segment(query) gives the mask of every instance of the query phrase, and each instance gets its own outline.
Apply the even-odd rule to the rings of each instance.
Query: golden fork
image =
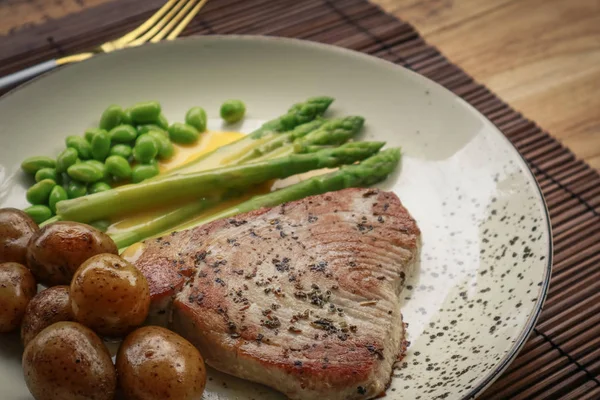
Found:
[[[174,40],[180,34],[208,0],[168,0],[166,4],[141,25],[132,31],[117,39],[104,43],[92,51],[68,56],[47,61],[0,78],[0,89],[6,88],[51,70],[59,66],[85,60],[99,53],[106,53],[125,48],[138,46],[147,43],[154,43],[164,40]]]

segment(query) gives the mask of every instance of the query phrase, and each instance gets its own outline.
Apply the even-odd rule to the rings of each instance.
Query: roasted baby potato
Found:
[[[203,359],[198,350],[189,342],[180,336],[164,328],[153,326],[149,326],[140,328],[128,335],[121,345],[117,354],[116,365],[118,376],[118,385],[128,400],[195,400],[201,398],[206,384],[206,371]]]
[[[84,261],[97,254],[106,253],[117,254],[118,250],[115,244],[109,236],[88,225],[72,222],[55,222],[44,227],[37,234],[32,237],[27,250],[27,264],[39,281],[50,286],[65,284],[69,284],[75,272]]]
[[[47,327],[57,322],[66,321],[72,321],[73,319],[69,297],[69,286],[54,286],[38,293],[28,304],[21,326],[21,340],[25,347],[37,334]]]
[[[37,290],[35,279],[29,270],[24,266],[15,262],[0,263],[0,333],[11,332],[20,326],[28,304],[35,295]]]
[[[0,209],[0,263],[7,262],[15,262],[26,265],[26,256],[27,246],[30,238],[40,229],[30,216],[20,210],[11,208]]]
[[[101,400],[112,400],[116,389],[116,373],[109,352],[97,335],[89,329],[80,324],[73,322],[58,322],[44,329],[26,346],[22,360],[25,381],[31,393],[36,400],[73,400],[78,399]]]
[[[70,297],[73,314],[76,320],[102,335],[114,337],[124,335],[143,323],[149,313],[150,297],[148,284],[141,272],[128,262],[113,254],[99,254],[85,261],[77,271],[71,283],[70,290]]]

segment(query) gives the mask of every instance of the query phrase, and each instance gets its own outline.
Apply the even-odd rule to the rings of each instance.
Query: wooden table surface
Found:
[[[600,0],[372,0],[389,12],[412,24],[430,44],[434,45],[451,60],[528,118],[533,120],[595,168],[600,168]]]
[[[595,168],[600,168],[600,0],[372,0],[391,13],[414,25],[427,41],[436,46],[450,59],[526,116],[535,121]],[[0,36],[8,36],[23,28],[78,12],[83,9],[121,0],[1,0],[0,5]]]

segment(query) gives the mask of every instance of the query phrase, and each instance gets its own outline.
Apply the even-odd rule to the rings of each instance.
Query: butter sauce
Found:
[[[201,134],[200,139],[194,145],[180,145],[174,144],[175,150],[173,157],[168,160],[160,161],[158,165],[161,173],[164,173],[193,161],[201,156],[214,150],[220,147],[232,143],[245,135],[238,132],[214,131],[208,131]],[[108,234],[115,234],[129,229],[133,227],[142,225],[168,212],[177,208],[180,204],[169,204],[171,205],[124,216],[112,222],[107,231]],[[261,185],[259,189],[253,190],[237,199],[227,200],[197,216],[194,220],[205,216],[247,200],[256,194],[269,192],[271,184],[267,185]],[[137,253],[133,250],[127,254]]]

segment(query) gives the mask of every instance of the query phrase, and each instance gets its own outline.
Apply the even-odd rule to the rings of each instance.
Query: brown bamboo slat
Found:
[[[589,381],[572,392],[567,396],[564,396],[565,400],[592,400],[600,398],[600,385],[593,381]]]
[[[427,44],[411,26],[387,14],[365,0],[217,0],[209,1],[198,17],[192,21],[182,34],[257,34],[299,38],[337,45],[374,55],[407,67],[440,83],[464,99],[485,115],[512,141],[532,169],[544,194],[550,212],[554,238],[554,272],[546,304],[534,331],[520,354],[503,375],[480,397],[484,399],[600,399],[600,176],[563,146],[449,61],[435,48]],[[119,0],[119,7],[115,7],[115,0],[109,0],[67,16],[22,29],[0,38],[0,75],[55,57],[89,49],[107,40],[120,36],[142,22],[161,4],[162,0]]]

